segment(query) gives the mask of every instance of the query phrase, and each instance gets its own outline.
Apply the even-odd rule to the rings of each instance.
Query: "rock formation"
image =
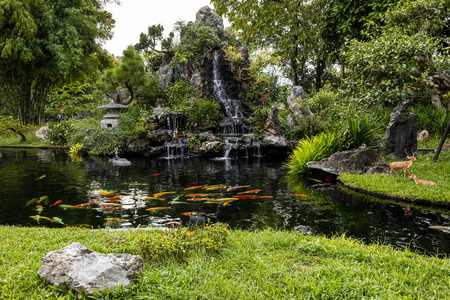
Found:
[[[67,286],[78,292],[85,292],[89,294],[93,294],[97,291],[101,291],[116,288],[120,286],[126,287],[134,283],[134,278],[141,269],[143,265],[143,260],[138,255],[122,254],[102,254],[89,249],[76,242],[59,250],[49,252],[43,259],[41,266],[37,273],[40,278],[45,280],[50,284],[61,288]]]
[[[390,121],[388,125],[384,139],[385,143],[385,154],[393,154],[398,157],[405,157],[408,155],[413,155],[413,153],[417,152],[417,142],[418,120],[418,116],[409,112],[404,106],[397,106],[394,110],[390,117]]]
[[[333,154],[328,158],[320,161],[312,161],[307,163],[307,165],[310,169],[323,171],[331,174],[338,175],[346,172],[365,173],[389,173],[390,168],[387,163],[383,161],[378,151],[368,148],[360,149],[337,152]]]

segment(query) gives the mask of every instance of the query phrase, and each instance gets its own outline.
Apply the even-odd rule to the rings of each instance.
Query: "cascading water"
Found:
[[[219,124],[220,130],[220,134],[230,136],[234,136],[246,134],[250,134],[253,132],[253,128],[245,123],[244,120],[245,118],[239,107],[239,99],[232,99],[227,93],[225,87],[225,82],[220,71],[220,55],[217,49],[213,54],[213,93],[215,97],[219,100],[223,107],[225,111],[226,118]]]

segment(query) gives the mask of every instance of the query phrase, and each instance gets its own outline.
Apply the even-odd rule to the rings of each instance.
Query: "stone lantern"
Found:
[[[98,107],[96,108],[103,109],[107,109],[107,113],[104,115],[103,119],[100,123],[104,126],[110,128],[116,127],[118,124],[118,119],[117,119],[120,114],[119,110],[123,108],[129,108],[127,107],[129,106],[117,103],[116,104],[113,100],[109,103]]]

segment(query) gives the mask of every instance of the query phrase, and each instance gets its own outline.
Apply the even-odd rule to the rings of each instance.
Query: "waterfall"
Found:
[[[177,141],[167,142],[166,145],[166,156],[161,158],[168,159],[188,158],[190,153],[189,148],[190,144],[186,142],[181,140],[175,140]]]
[[[238,104],[239,100],[235,99],[230,99],[226,93],[224,81],[220,72],[219,59],[220,61],[219,51],[215,49],[214,54],[213,61],[213,91],[216,98],[220,101],[223,106],[225,110],[226,116],[230,118],[243,118],[243,115],[239,108]]]

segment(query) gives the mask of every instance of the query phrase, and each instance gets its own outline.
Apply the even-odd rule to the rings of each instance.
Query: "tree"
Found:
[[[123,51],[123,55],[117,67],[106,70],[97,82],[96,87],[99,91],[105,94],[109,98],[118,103],[126,105],[130,104],[135,98],[136,91],[139,90],[147,93],[147,98],[151,98],[157,94],[157,83],[155,80],[151,80],[150,76],[145,71],[145,65],[141,56],[137,53],[133,47],[130,47]],[[125,87],[129,91],[130,97],[124,101],[121,97],[121,94],[116,92],[120,89]]]
[[[353,40],[344,55],[349,68],[348,76],[345,81],[344,90],[347,94],[369,105],[381,102],[388,105],[396,105],[405,100],[418,99],[429,99],[430,94],[450,91],[450,64],[448,44],[449,40],[447,28],[450,15],[450,0],[409,0],[401,2],[383,15],[384,26],[378,31],[373,32],[371,38],[366,41]]]
[[[308,1],[304,0],[272,0],[250,1],[228,0],[211,0],[218,14],[227,17],[233,27],[245,43],[249,43],[263,49],[271,48],[274,55],[282,58],[282,62],[289,71],[291,79],[294,85],[308,85],[304,75],[308,73],[308,69],[312,69],[314,80],[313,84],[317,89],[323,85],[323,78],[326,68],[326,59],[324,55],[322,41],[319,34],[319,19],[327,1],[323,0]]]
[[[0,89],[5,96],[1,100],[10,111],[18,117],[23,124],[42,121],[46,97],[52,87],[59,83],[67,82],[76,79],[83,79],[97,70],[99,61],[107,54],[101,47],[99,43],[111,37],[111,33],[114,23],[111,14],[103,9],[105,4],[117,0],[75,0],[69,1],[47,0],[8,0],[0,2]]]

